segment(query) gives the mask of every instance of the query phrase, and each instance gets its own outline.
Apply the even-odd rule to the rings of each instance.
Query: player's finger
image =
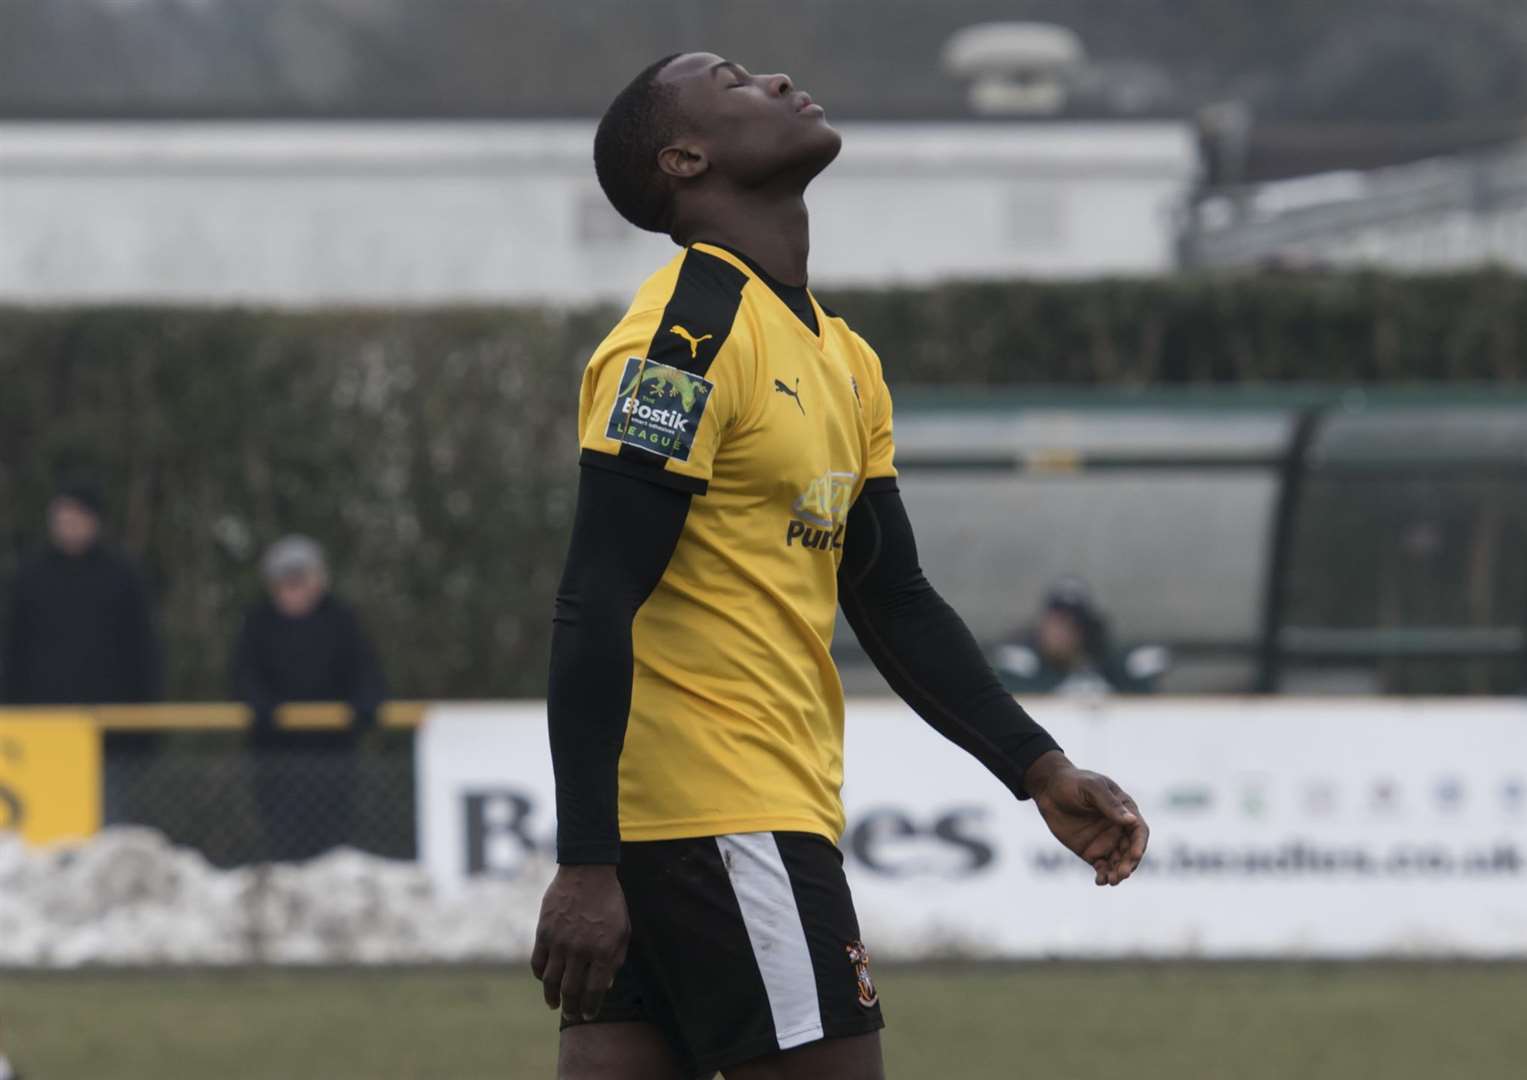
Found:
[[[1117,844],[1113,853],[1113,863],[1120,883],[1127,879],[1133,871],[1133,863],[1131,857],[1132,829],[1126,829],[1121,831]]]
[[[1120,833],[1114,848],[1110,854],[1110,861],[1113,879],[1110,884],[1116,885],[1120,884],[1130,876],[1132,869],[1129,858],[1130,830],[1124,829]]]
[[[1100,886],[1104,886],[1107,882],[1107,864],[1105,860],[1099,859],[1093,862],[1093,867],[1095,871],[1095,885]]]
[[[1149,828],[1138,812],[1138,808],[1125,796],[1125,804],[1136,817],[1135,825],[1123,831],[1119,839],[1118,852],[1120,864],[1127,878],[1139,866],[1148,844]]]
[[[1128,804],[1137,817],[1137,824],[1132,833],[1130,854],[1134,864],[1138,865],[1143,858],[1148,846],[1150,831],[1148,824],[1138,813],[1138,809],[1130,799]]]
[[[1111,823],[1099,822],[1098,832],[1090,838],[1086,845],[1079,853],[1083,859],[1090,864],[1094,864],[1101,860],[1107,862],[1118,848],[1123,830]]]
[[[541,978],[543,986],[543,996],[549,1009],[558,1009],[561,1004],[561,992],[566,966],[566,953],[561,947],[552,947]]]
[[[606,996],[613,984],[616,968],[610,965],[596,962],[590,966],[586,980],[587,989],[583,997],[581,1015],[584,1020],[593,1020],[598,1016]]]
[[[580,1017],[583,1013],[587,979],[590,968],[588,958],[575,954],[568,962],[561,983],[561,1006],[563,1014],[570,1017]]]
[[[1097,783],[1090,790],[1092,801],[1108,820],[1125,827],[1131,826],[1138,820],[1112,788],[1111,783]]]
[[[543,977],[550,953],[549,947],[542,931],[538,927],[531,959],[531,970],[534,977],[539,980]]]

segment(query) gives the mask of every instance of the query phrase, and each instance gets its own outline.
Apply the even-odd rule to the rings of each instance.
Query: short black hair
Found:
[[[102,517],[105,506],[105,499],[102,487],[93,475],[81,474],[73,474],[63,478],[55,485],[54,498],[61,498],[71,500],[89,511],[96,517]]]
[[[656,162],[657,154],[675,134],[676,95],[673,89],[656,81],[660,71],[680,54],[676,52],[649,65],[616,96],[601,119],[594,139],[594,161],[597,178],[610,203],[626,220],[646,231],[667,232],[671,211],[668,186],[663,181]]]

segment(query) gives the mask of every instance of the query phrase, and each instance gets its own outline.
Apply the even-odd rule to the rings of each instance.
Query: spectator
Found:
[[[48,542],[41,552],[23,564],[13,584],[0,665],[0,701],[16,705],[82,705],[147,702],[160,697],[160,656],[148,594],[140,576],[128,559],[102,542],[102,499],[97,489],[87,483],[63,487],[49,503],[47,514]]]
[[[1014,693],[1093,694],[1152,692],[1169,659],[1164,649],[1154,646],[1139,647],[1122,656],[1112,649],[1105,616],[1098,609],[1085,582],[1075,577],[1064,577],[1051,584],[1036,622],[996,650],[995,665],[1006,687]]]
[[[269,596],[248,610],[231,661],[234,692],[253,711],[254,794],[271,858],[286,861],[310,857],[351,840],[357,784],[356,757],[358,735],[374,726],[384,695],[383,678],[373,650],[353,611],[330,592],[326,563],[320,545],[304,536],[288,536],[271,545],[261,567]],[[351,705],[354,719],[345,730],[286,730],[277,726],[276,710],[287,702],[342,702]]]

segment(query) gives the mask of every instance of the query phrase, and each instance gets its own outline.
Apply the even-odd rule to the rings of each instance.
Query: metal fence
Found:
[[[388,706],[386,724],[362,735],[349,731],[345,710],[337,706],[286,712],[284,730],[275,738],[255,739],[244,726],[243,710],[236,705],[178,705],[97,711],[103,725],[103,825],[149,825],[221,866],[306,859],[342,844],[394,859],[413,859],[416,852],[413,733],[417,710],[402,705]]]

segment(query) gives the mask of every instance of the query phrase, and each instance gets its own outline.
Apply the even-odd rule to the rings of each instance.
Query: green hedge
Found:
[[[1422,278],[1379,275],[1256,275],[1148,280],[1124,279],[1065,285],[964,284],[919,291],[837,294],[828,298],[878,349],[892,378],[907,383],[1189,384],[1193,383],[1471,381],[1527,380],[1527,279],[1498,271]]]
[[[542,692],[548,618],[573,500],[577,379],[582,362],[618,312],[608,307],[562,312],[527,308],[332,313],[100,308],[0,312],[0,575],[38,538],[46,495],[59,472],[92,469],[109,488],[112,532],[146,564],[161,598],[173,697],[223,697],[226,654],[241,608],[258,589],[254,568],[262,546],[286,531],[308,531],[330,545],[340,590],[358,605],[381,646],[396,694],[421,697],[534,695]],[[1108,384],[1520,380],[1527,337],[1527,280],[1490,273],[1421,279],[1362,276],[1196,278],[1064,285],[966,284],[923,290],[833,293],[825,298],[879,348],[892,384]]]

